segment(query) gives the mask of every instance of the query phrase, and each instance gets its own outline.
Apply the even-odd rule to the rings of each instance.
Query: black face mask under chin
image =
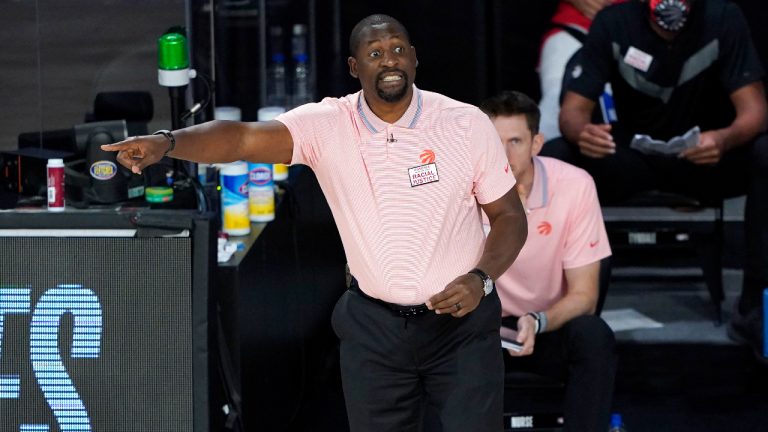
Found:
[[[652,19],[663,29],[672,32],[679,32],[686,24],[690,12],[691,0],[649,0],[649,6]]]

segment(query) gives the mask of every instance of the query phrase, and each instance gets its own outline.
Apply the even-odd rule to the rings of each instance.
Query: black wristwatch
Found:
[[[165,151],[164,156],[164,157],[168,155],[169,152],[173,151],[176,145],[176,141],[174,136],[172,132],[168,130],[164,129],[163,130],[159,130],[153,133],[153,135],[163,135],[170,143],[170,144],[169,148]]]
[[[467,273],[469,274],[474,274],[481,278],[484,284],[483,288],[484,292],[484,296],[489,295],[492,291],[494,286],[492,278],[487,274],[478,268],[474,268]]]

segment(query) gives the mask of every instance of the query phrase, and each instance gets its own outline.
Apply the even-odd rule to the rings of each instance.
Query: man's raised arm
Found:
[[[291,160],[293,148],[293,140],[287,127],[278,121],[254,122],[250,123],[218,120],[208,122],[175,131],[168,137],[162,134],[132,137],[118,143],[102,146],[103,151],[119,151],[117,161],[138,175],[145,168],[159,161],[166,155],[179,159],[205,163],[228,162],[243,160],[268,163],[287,163]]]

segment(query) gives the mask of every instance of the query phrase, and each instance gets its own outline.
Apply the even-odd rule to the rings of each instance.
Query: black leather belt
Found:
[[[422,315],[430,311],[425,304],[411,305],[402,305],[391,303],[371,297],[363,292],[359,287],[356,279],[352,278],[349,290],[368,300],[378,304],[392,311],[396,316],[403,317],[414,317]]]

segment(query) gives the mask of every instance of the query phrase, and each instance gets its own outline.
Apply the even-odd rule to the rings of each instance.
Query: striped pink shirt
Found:
[[[369,295],[389,302],[407,305],[423,303],[458,276],[474,267],[482,254],[484,239],[479,203],[484,204],[497,200],[514,186],[515,181],[496,131],[487,116],[475,107],[455,101],[439,94],[420,90],[415,87],[410,105],[400,120],[393,124],[386,123],[373,114],[360,92],[340,98],[326,98],[319,103],[306,104],[276,118],[288,127],[295,143],[291,164],[305,164],[313,168],[334,216],[345,250],[351,272],[357,279],[362,290]]]
[[[502,316],[522,316],[527,312],[547,310],[567,293],[567,282],[564,275],[564,271],[593,263],[612,255],[593,179],[586,171],[556,159],[545,157],[534,157],[534,178],[532,188],[525,205],[528,210],[528,236],[525,244],[512,266],[496,280],[496,286],[502,305]]]

